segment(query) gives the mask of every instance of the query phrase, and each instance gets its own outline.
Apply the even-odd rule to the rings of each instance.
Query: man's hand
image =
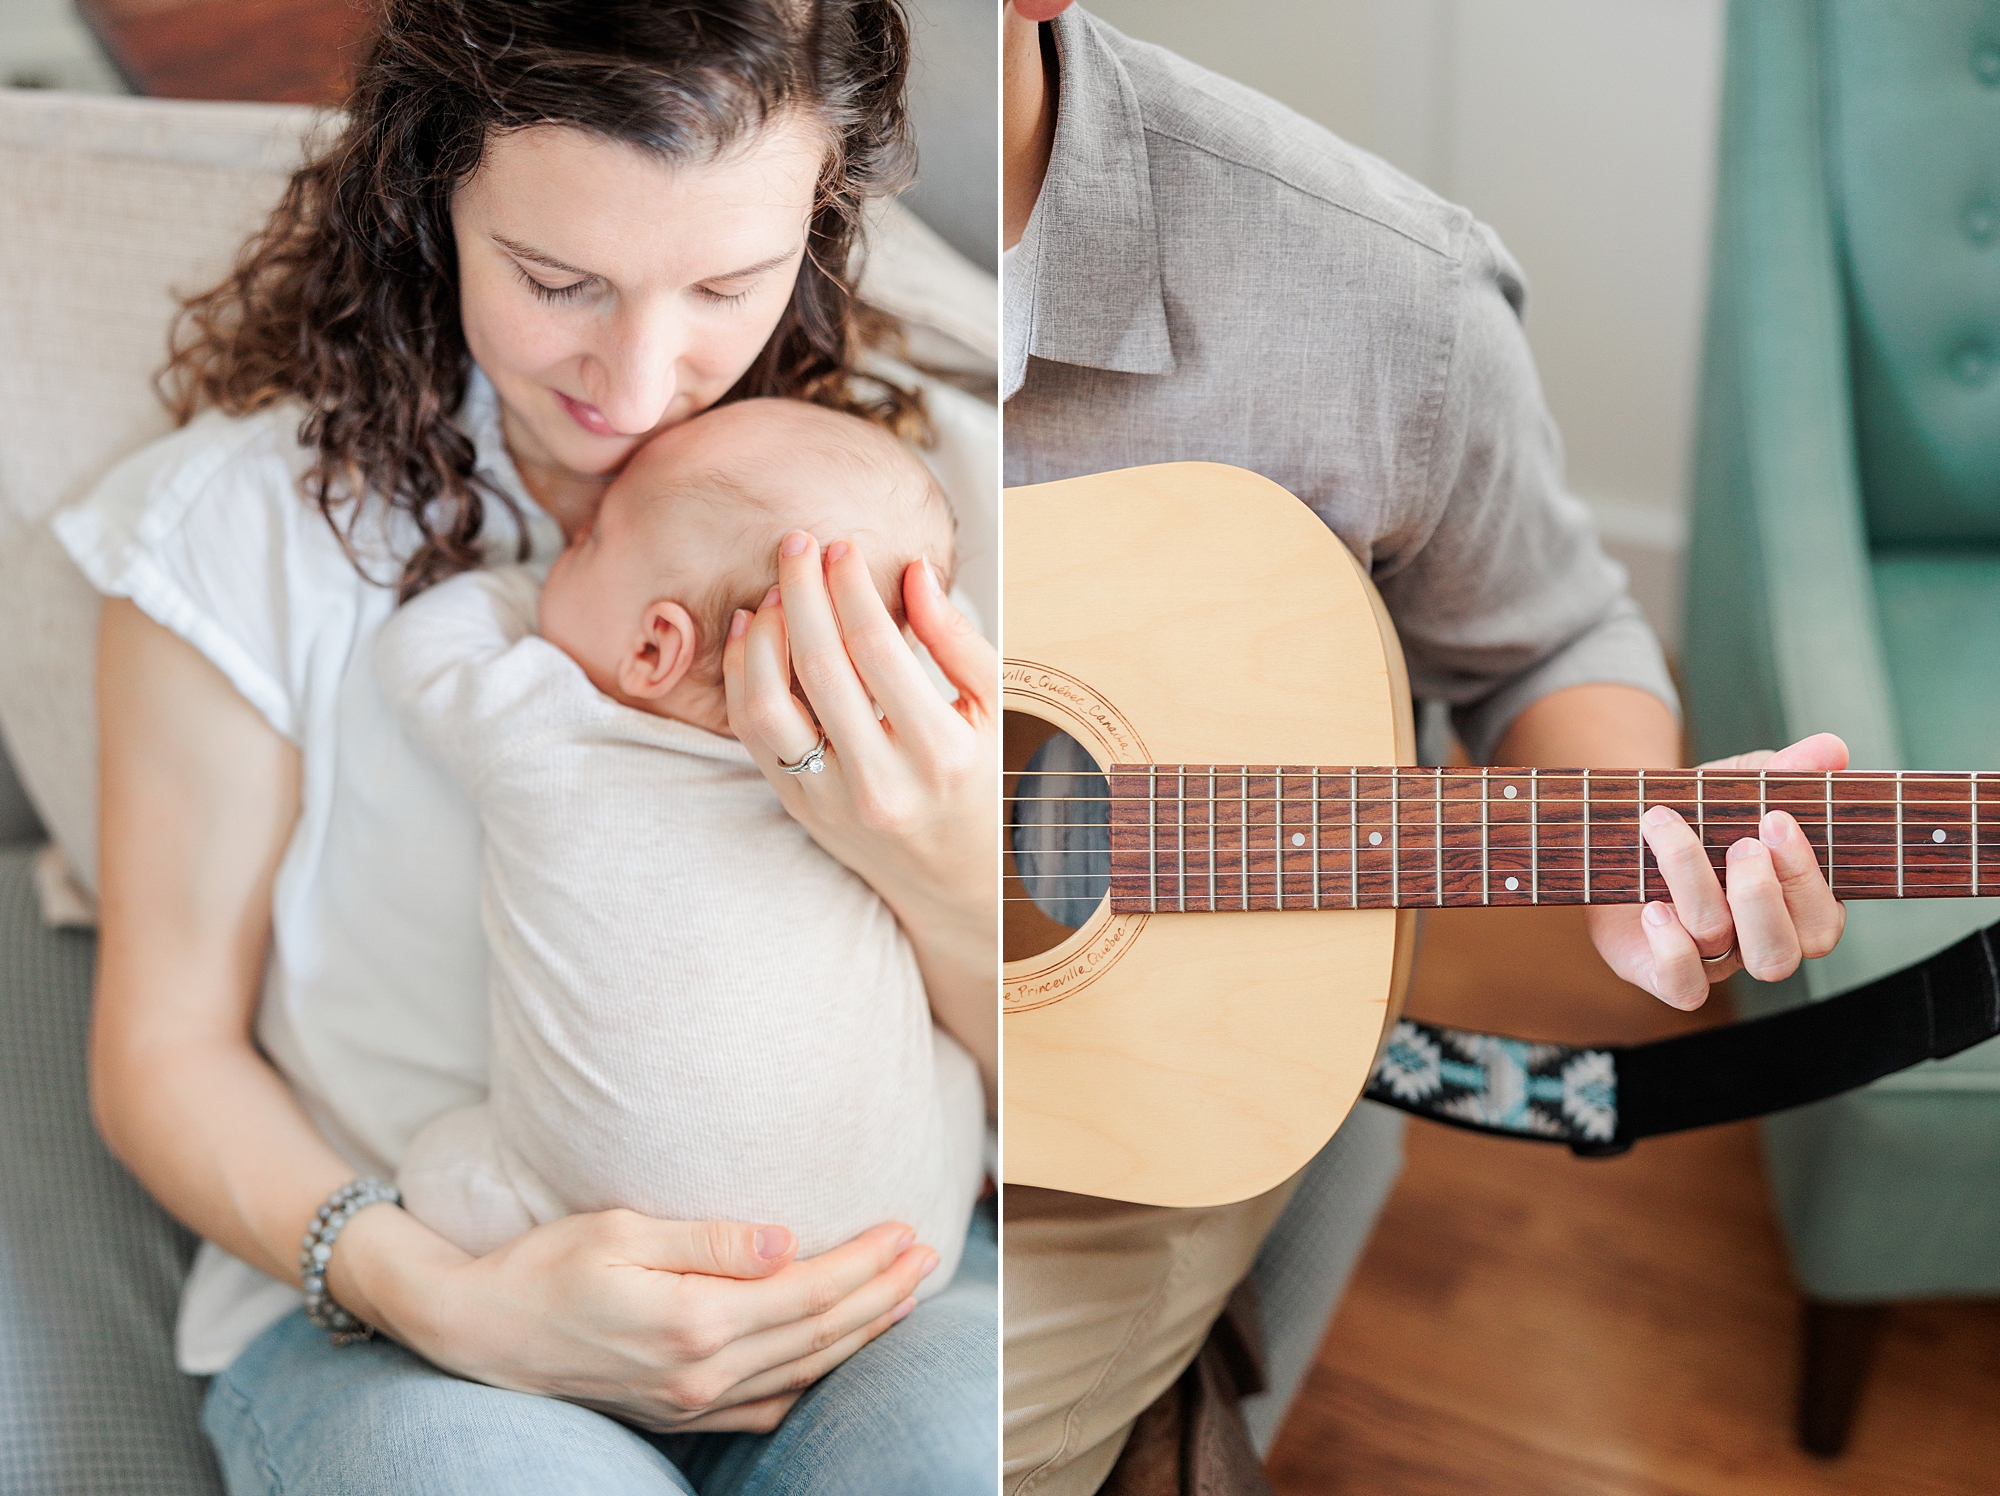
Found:
[[[1654,901],[1641,906],[1592,906],[1586,916],[1593,941],[1609,966],[1622,978],[1677,1008],[1691,1010],[1703,1004],[1711,985],[1741,968],[1760,981],[1777,981],[1792,974],[1803,957],[1820,957],[1833,949],[1844,927],[1845,909],[1831,894],[1808,839],[1792,816],[1773,810],[1762,819],[1757,838],[1743,838],[1729,848],[1724,879],[1718,880],[1696,831],[1673,809],[1656,805],[1642,817],[1643,832],[1669,888],[1672,902]],[[1816,773],[1845,769],[1849,753],[1839,737],[1820,733],[1776,752],[1764,750],[1701,765],[1709,770],[1784,770]]]

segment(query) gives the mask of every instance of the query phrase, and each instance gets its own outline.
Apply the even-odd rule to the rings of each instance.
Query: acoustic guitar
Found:
[[[1007,1181],[1163,1206],[1210,1205],[1248,1198],[1289,1178],[1326,1142],[1363,1090],[1401,1007],[1419,908],[1641,902],[1667,893],[1638,827],[1645,808],[1666,803],[1698,830],[1714,865],[1774,807],[1796,816],[1839,898],[1972,897],[2000,889],[2000,775],[1847,772],[1836,774],[1415,767],[1408,683],[1394,629],[1369,579],[1339,540],[1303,503],[1269,480],[1235,468],[1186,462],[1013,489],[1005,495],[1004,1175]]]

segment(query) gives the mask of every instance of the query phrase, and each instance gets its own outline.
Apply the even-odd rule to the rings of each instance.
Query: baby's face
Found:
[[[949,519],[940,499],[922,503],[914,496],[929,482],[913,453],[855,419],[791,401],[759,400],[732,404],[675,428],[643,447],[607,492],[594,521],[552,565],[540,602],[541,635],[572,656],[599,690],[621,701],[721,731],[725,716],[720,666],[721,635],[735,606],[754,608],[776,577],[776,546],[794,529],[813,533],[823,544],[838,538],[857,540],[874,565],[893,608],[894,578],[909,560],[926,555],[944,576],[950,572]],[[676,622],[692,635],[693,658],[670,692],[658,698],[635,686],[664,645],[662,629]]]

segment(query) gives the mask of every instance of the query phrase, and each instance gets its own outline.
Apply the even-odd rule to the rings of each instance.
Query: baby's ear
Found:
[[[676,601],[661,599],[648,604],[641,616],[639,631],[626,651],[620,667],[619,688],[627,698],[655,702],[672,691],[688,673],[699,656],[701,646],[700,631],[688,609]]]

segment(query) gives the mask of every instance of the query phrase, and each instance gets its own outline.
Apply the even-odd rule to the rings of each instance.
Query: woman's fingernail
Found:
[[[891,1323],[901,1322],[915,1307],[915,1301],[913,1297],[904,1300],[892,1310],[889,1317]]]
[[[774,585],[767,591],[759,605],[759,609],[768,608],[779,601],[781,597],[780,588]]]
[[[732,639],[744,637],[751,616],[747,610],[738,609],[733,613],[729,629],[729,635]]]
[[[843,557],[850,548],[848,543],[844,541],[836,541],[829,545],[826,551],[826,557],[829,562],[836,561]]]
[[[1759,838],[1766,845],[1776,849],[1788,838],[1783,815],[1779,812],[1773,811],[1767,813],[1761,820],[1759,828]]]
[[[930,592],[933,597],[941,596],[942,592],[935,569],[928,557],[923,557],[922,562],[925,576],[929,586]]]
[[[1645,922],[1656,927],[1663,927],[1671,923],[1671,916],[1667,905],[1661,902],[1655,901],[1647,903],[1644,907],[1642,916]]]
[[[898,1239],[894,1250],[898,1256],[915,1242],[916,1236],[914,1230],[906,1230]]]
[[[782,1256],[791,1249],[792,1236],[788,1229],[777,1226],[760,1227],[755,1234],[754,1243],[757,1255],[764,1260],[773,1260]]]
[[[794,532],[786,537],[781,546],[781,554],[788,557],[796,557],[804,552],[810,542],[810,537],[801,532]]]
[[[928,1277],[938,1267],[940,1259],[936,1251],[929,1251],[926,1263],[920,1270],[919,1275],[920,1279]]]

